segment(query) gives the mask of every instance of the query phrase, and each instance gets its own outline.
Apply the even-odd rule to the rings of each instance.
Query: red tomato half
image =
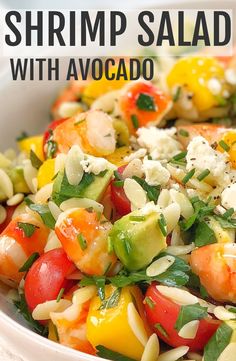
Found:
[[[45,146],[49,140],[51,136],[54,129],[59,125],[64,122],[67,118],[62,118],[64,119],[59,119],[54,121],[49,124],[44,134],[43,141],[43,149],[45,157],[46,157],[46,148]]]
[[[33,311],[36,306],[47,301],[56,299],[62,287],[63,288],[68,289],[72,282],[65,278],[70,274],[76,269],[73,263],[68,258],[65,252],[62,248],[58,248],[50,251],[44,254],[39,258],[35,262],[30,269],[26,277],[25,282],[25,294],[26,300],[30,310]]]
[[[145,308],[147,316],[147,320],[152,327],[156,334],[165,342],[169,345],[173,347],[177,347],[185,345],[190,347],[190,351],[198,351],[202,350],[214,333],[215,333],[221,322],[220,321],[208,318],[200,320],[199,327],[195,339],[186,339],[179,336],[175,326],[180,310],[181,306],[175,303],[171,300],[162,295],[156,288],[156,283],[154,283],[147,289],[146,297],[149,297],[155,306],[151,307],[147,304],[145,304]],[[166,337],[154,326],[159,323],[165,331],[169,337]]]
[[[14,212],[16,208],[16,206],[8,206],[5,208],[7,213],[5,221],[1,224],[0,225],[0,233],[2,233],[6,227],[7,227],[11,220]]]
[[[126,196],[123,187],[117,187],[115,184],[116,180],[112,180],[111,185],[111,200],[115,208],[119,215],[123,216],[130,213],[131,211],[131,206],[130,202]],[[126,166],[123,166],[118,168],[117,172],[122,176],[122,174]]]

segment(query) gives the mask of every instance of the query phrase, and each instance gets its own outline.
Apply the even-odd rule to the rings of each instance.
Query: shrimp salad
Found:
[[[160,60],[156,61],[159,77],[152,82],[141,80],[129,82],[121,79],[108,81],[105,77],[99,80],[73,81],[61,92],[52,106],[51,114],[54,119],[42,135],[30,136],[24,132],[16,139],[20,152],[10,149],[0,154],[0,280],[9,286],[8,298],[34,331],[53,341],[80,351],[115,361],[173,361],[178,360],[235,361],[236,343],[236,124],[236,56],[219,58],[198,54],[193,56]]]

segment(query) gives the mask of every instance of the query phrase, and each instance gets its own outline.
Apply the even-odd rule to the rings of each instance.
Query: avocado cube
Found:
[[[154,257],[155,257],[167,247],[166,238],[161,231],[158,222],[160,216],[157,212],[153,212],[143,217],[140,210],[137,210],[123,217],[114,223],[114,225],[110,234],[110,239],[116,254],[122,263],[128,270],[133,271],[139,270],[150,264]]]

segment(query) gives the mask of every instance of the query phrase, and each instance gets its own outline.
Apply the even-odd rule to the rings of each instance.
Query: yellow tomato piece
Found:
[[[54,175],[55,169],[55,159],[47,159],[41,166],[39,169],[37,177],[38,183],[38,187],[41,188],[46,185],[52,182],[52,179]]]
[[[118,167],[122,166],[128,163],[124,161],[124,159],[125,157],[132,153],[131,149],[127,146],[122,146],[124,147],[117,148],[114,153],[111,154],[106,157],[107,160],[112,163]]]
[[[58,342],[58,337],[57,333],[56,328],[52,322],[53,321],[49,321],[48,326],[48,339],[52,340],[50,341]]]
[[[217,59],[210,57],[205,57],[196,56],[190,57],[183,58],[176,62],[176,63],[170,72],[167,78],[168,87],[172,88],[178,85],[184,85],[189,92],[193,93],[193,101],[195,105],[199,111],[203,111],[218,105],[219,101],[215,95],[210,91],[208,83],[210,79],[215,78],[221,82],[224,78],[224,70],[223,66],[219,63]],[[219,95],[221,97],[224,89],[222,85],[222,89]]]
[[[234,130],[230,130],[224,134],[221,140],[229,146],[229,150],[227,151],[229,155],[229,158],[232,164],[233,168],[235,168],[236,170],[236,131]],[[220,145],[220,141],[218,144],[217,150],[221,152],[223,152],[226,150]]]
[[[24,152],[29,156],[30,155],[30,151],[33,150],[34,152],[41,161],[45,160],[44,159],[43,148],[43,136],[39,135],[39,136],[28,137],[18,142],[19,149]]]
[[[123,78],[122,78],[118,80],[109,80],[103,75],[101,79],[99,80],[93,80],[86,86],[84,91],[83,94],[83,101],[90,105],[94,102],[93,101],[102,95],[110,91],[121,89],[126,83],[128,81]],[[117,66],[113,66],[115,67],[111,67],[110,74],[114,73],[115,75],[117,71]],[[129,78],[129,73],[127,77]]]
[[[140,360],[145,346],[142,344],[134,333],[130,325],[128,317],[128,305],[131,303],[138,308],[141,324],[137,321],[136,328],[137,332],[145,333],[146,338],[150,335],[150,331],[146,325],[144,315],[143,306],[142,302],[143,298],[141,292],[137,286],[131,286],[122,288],[119,300],[117,305],[111,308],[107,308],[101,309],[101,301],[98,296],[92,299],[87,319],[87,337],[90,343],[95,347],[98,345],[102,345],[114,351],[137,360]],[[107,285],[105,289],[106,298],[110,297],[117,289],[111,285]]]

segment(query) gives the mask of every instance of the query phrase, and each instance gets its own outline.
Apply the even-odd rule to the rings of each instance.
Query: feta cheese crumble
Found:
[[[143,162],[142,169],[145,175],[145,179],[147,183],[151,186],[164,185],[166,185],[170,178],[170,174],[168,170],[164,167],[162,165],[159,161],[155,160],[151,160],[145,159]]]
[[[186,159],[187,163],[186,168],[188,171],[192,169],[196,169],[195,175],[197,176],[202,172],[207,169],[210,171],[210,175],[215,179],[216,183],[222,186],[227,186],[230,182],[230,176],[229,174],[230,168],[228,160],[228,154],[219,152],[213,149],[209,144],[206,139],[200,136],[197,136],[192,139],[187,148],[187,152]]]
[[[221,195],[221,200],[222,206],[226,208],[226,209],[233,208],[234,208],[234,211],[236,211],[236,183],[229,185],[228,187],[224,189]]]
[[[147,151],[146,149],[142,148],[141,148],[136,151],[125,157],[124,160],[126,162],[130,162],[135,159],[139,159],[144,157],[146,155]]]
[[[174,127],[167,129],[159,129],[155,127],[150,127],[148,128],[139,128],[137,131],[137,143],[142,147],[147,149],[151,156],[155,160],[168,160],[178,153],[182,150],[182,145],[175,139],[175,135],[177,131]]]
[[[80,163],[85,173],[92,173],[96,175],[107,169],[116,169],[116,168],[113,164],[109,162],[105,159],[91,156],[87,156],[87,158],[86,159],[81,161]]]

